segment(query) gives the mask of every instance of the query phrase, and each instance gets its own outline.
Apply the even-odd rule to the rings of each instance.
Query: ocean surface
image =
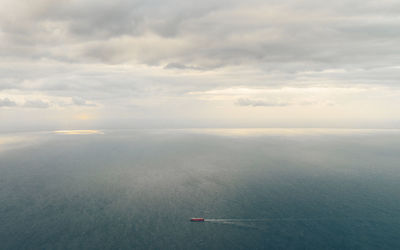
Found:
[[[126,130],[56,131],[0,134],[0,249],[400,249],[400,130],[252,129],[192,129],[188,130]],[[196,223],[190,222],[191,217],[204,217],[207,221]]]

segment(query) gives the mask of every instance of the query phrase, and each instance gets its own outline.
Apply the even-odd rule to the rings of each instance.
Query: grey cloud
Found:
[[[207,70],[206,68],[198,67],[189,65],[185,65],[178,63],[169,63],[163,68],[166,69],[171,69],[188,70]]]
[[[25,107],[34,108],[49,108],[50,106],[51,105],[47,102],[40,100],[29,100],[25,102],[23,106]]]
[[[314,68],[338,67],[344,63],[353,67],[376,65],[376,59],[391,56],[389,63],[399,59],[397,46],[386,46],[397,44],[400,36],[399,32],[400,22],[389,14],[400,7],[395,1],[385,1],[378,4],[374,1],[338,1],[322,4],[317,1],[280,2],[276,1],[251,1],[246,4],[235,1],[224,1],[217,4],[207,1],[201,3],[174,1],[119,1],[114,2],[103,1],[83,1],[77,2],[63,1],[55,3],[50,1],[37,1],[38,8],[29,3],[18,11],[22,24],[10,23],[10,19],[4,18],[1,23],[7,34],[20,41],[19,46],[9,45],[14,50],[13,54],[30,55],[34,58],[49,57],[58,60],[67,61],[73,58],[83,61],[89,57],[101,62],[110,63],[123,63],[127,61],[133,61],[155,65],[169,65],[172,60],[177,65],[187,65],[200,69],[228,65],[253,64],[275,69],[284,70],[286,63],[300,62]],[[161,38],[152,46],[156,49],[172,37],[177,39],[177,43],[168,43],[158,55],[151,54],[151,49],[143,44],[134,44],[130,47],[120,43],[117,39],[121,37],[139,38],[153,33]],[[56,53],[57,48],[73,45],[73,56],[59,56],[63,52]],[[43,49],[40,44],[50,43],[54,50]],[[132,46],[143,53],[131,51]],[[180,46],[181,41],[191,46]],[[99,41],[90,45],[89,41]],[[387,41],[388,36],[393,40]],[[172,49],[173,53],[166,53]]]
[[[18,105],[13,101],[7,98],[0,98],[0,108],[3,107],[13,107]]]
[[[259,100],[255,100],[247,98],[239,98],[235,103],[236,105],[241,106],[250,106],[257,107],[261,106],[268,107],[281,107],[288,106],[291,104],[286,102],[267,101]]]
[[[72,99],[72,103],[73,105],[82,106],[87,106],[92,107],[96,106],[95,104],[91,103],[84,99],[79,97],[73,97]]]
[[[4,15],[3,20],[3,24],[7,24],[6,30],[15,34],[22,34],[33,27],[36,31],[40,31],[50,27],[42,27],[42,23],[53,24],[63,25],[55,28],[63,27],[71,34],[84,39],[94,40],[108,38],[125,35],[135,36],[139,36],[147,32],[152,32],[162,36],[170,37],[176,35],[179,31],[180,25],[190,19],[197,18],[215,10],[229,1],[221,1],[217,4],[212,1],[190,2],[184,2],[175,0],[159,1],[124,0],[108,1],[103,0],[97,1],[68,1],[64,0],[60,1],[51,1],[45,0],[27,1],[21,1],[9,4],[14,11],[12,16]],[[20,23],[14,23],[12,19],[18,17]]]

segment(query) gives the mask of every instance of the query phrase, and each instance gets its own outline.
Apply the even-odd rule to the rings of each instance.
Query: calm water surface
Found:
[[[250,130],[238,129],[234,130],[157,130],[67,131],[9,134],[0,135],[0,249],[400,249],[400,132],[395,130]],[[209,220],[203,223],[190,223],[190,217],[203,217]]]

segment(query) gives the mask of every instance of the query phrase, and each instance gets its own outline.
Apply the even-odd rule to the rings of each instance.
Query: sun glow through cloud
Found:
[[[98,134],[104,134],[104,132],[100,130],[58,130],[53,132],[57,134],[74,135],[81,135]]]

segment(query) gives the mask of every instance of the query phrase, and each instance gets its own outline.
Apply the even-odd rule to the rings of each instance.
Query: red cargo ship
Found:
[[[203,222],[206,220],[203,218],[191,218],[191,220],[189,221],[194,222]]]

